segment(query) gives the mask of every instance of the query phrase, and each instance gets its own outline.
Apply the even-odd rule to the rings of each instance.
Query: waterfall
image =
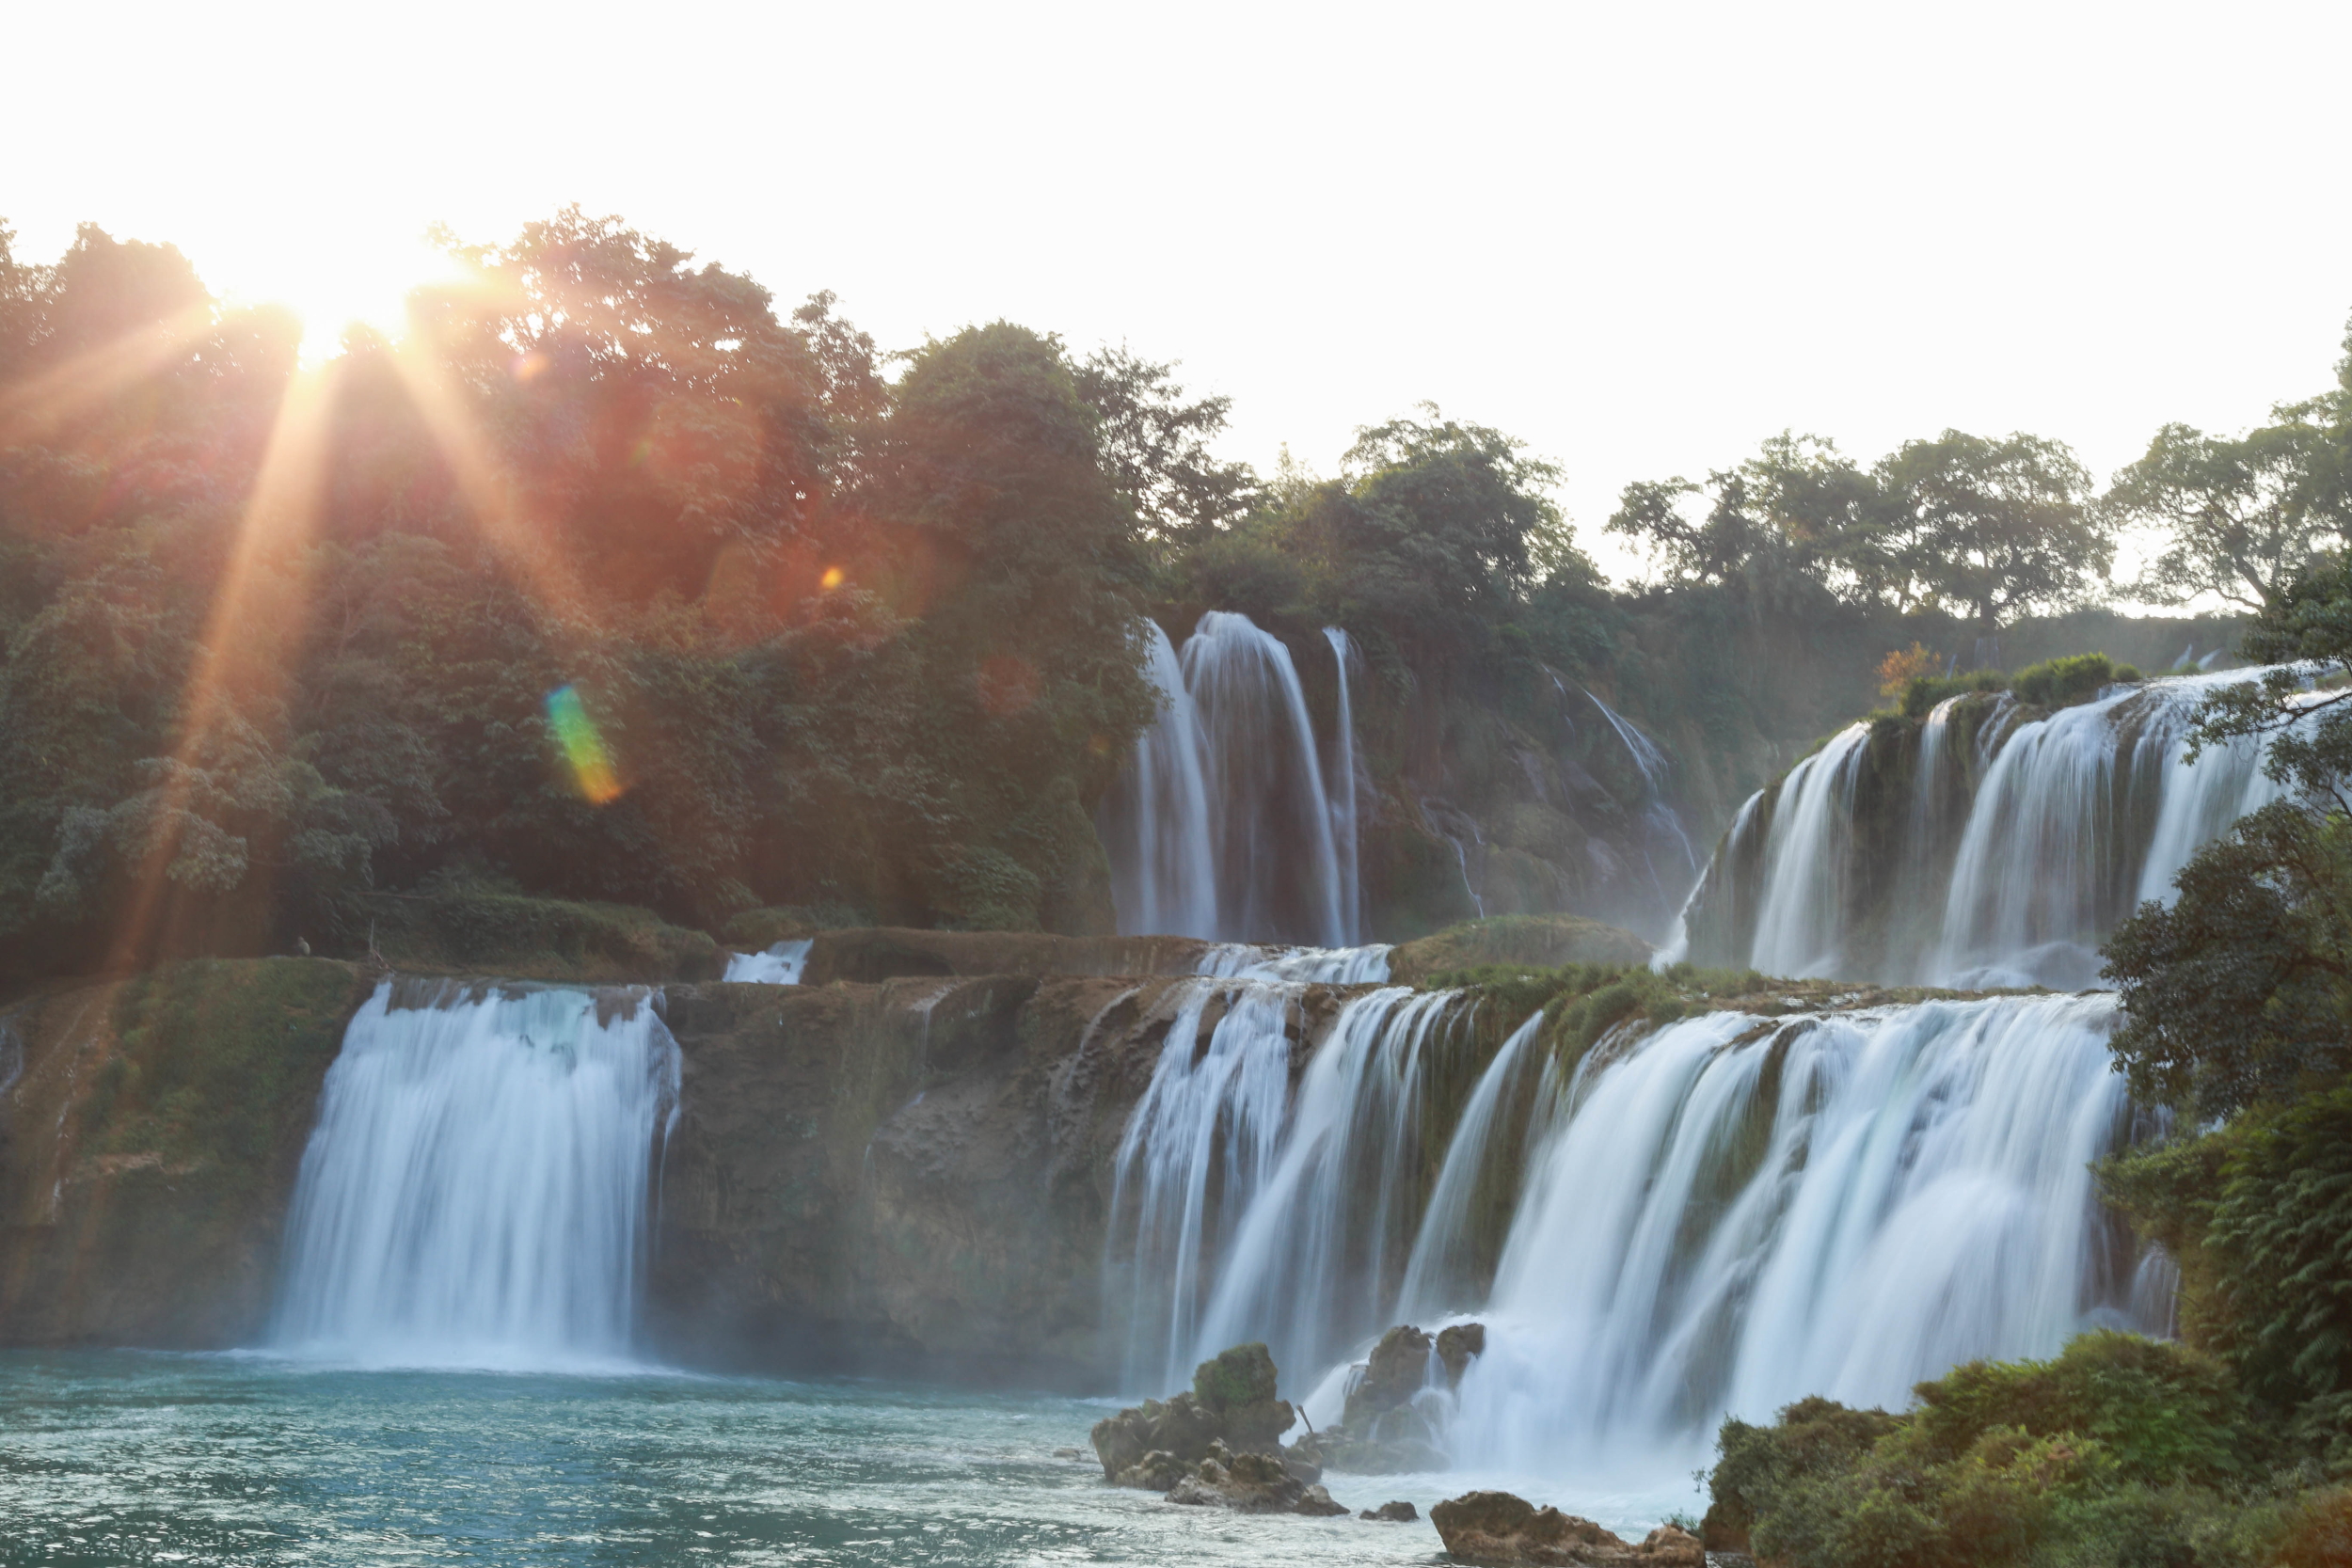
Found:
[[[1333,984],[1383,984],[1390,979],[1389,956],[1393,949],[1389,943],[1345,948],[1271,948],[1241,943],[1221,943],[1211,946],[1201,957],[1197,972],[1204,975]]]
[[[1899,1408],[1912,1385],[1969,1358],[2047,1355],[2093,1324],[2166,1329],[2171,1279],[2098,1204],[2089,1165],[2128,1136],[2133,1117],[2106,1048],[2115,1007],[2109,995],[2003,997],[1767,1017],[1728,1010],[1616,1029],[1577,1059],[1555,1056],[1537,1014],[1478,1062],[1459,995],[1379,988],[1350,999],[1298,1064],[1302,987],[1202,981],[1186,994],[1120,1149],[1109,1267],[1127,1297],[1130,1387],[1158,1393],[1225,1344],[1263,1339],[1299,1389],[1333,1390],[1382,1327],[1475,1315],[1488,1323],[1488,1352],[1463,1384],[1449,1443],[1457,1463],[1492,1469],[1687,1469],[1726,1412],[1759,1420],[1805,1393]]]
[[[1130,1115],[1115,1160],[1111,1245],[1133,1208],[1127,1257],[1106,1259],[1105,1280],[1114,1313],[1123,1307],[1128,1326],[1127,1382],[1135,1387],[1172,1388],[1188,1377],[1207,1275],[1219,1243],[1273,1165],[1287,1119],[1291,1069],[1291,1036],[1302,986],[1274,982],[1218,983],[1203,979],[1175,990],[1173,1011],[1152,1081]],[[1212,1004],[1222,1006],[1204,1045],[1200,1037]]]
[[[1190,1359],[1205,1358],[1228,1344],[1262,1338],[1274,1350],[1278,1364],[1308,1369],[1389,1324],[1395,1299],[1395,1282],[1420,1219],[1417,1192],[1430,1044],[1454,1007],[1455,994],[1385,988],[1347,1003],[1305,1070],[1279,1160],[1248,1204],[1225,1252]]]
[[[1110,865],[1121,932],[1259,942],[1307,942],[1338,948],[1358,942],[1360,924],[1356,849],[1355,757],[1343,634],[1329,634],[1340,675],[1341,731],[1328,781],[1298,674],[1287,646],[1241,614],[1213,610],[1203,616],[1179,656],[1156,624],[1147,624],[1147,669],[1163,703],[1159,719],[1141,737],[1097,819]]]
[[[2196,709],[2216,686],[2258,676],[2245,671],[2112,688],[2091,702],[2041,714],[2007,697],[1948,700],[1929,716],[1905,757],[1856,723],[1744,805],[1685,912],[1689,956],[1700,962],[1754,967],[1770,974],[1972,987],[2041,985],[2077,990],[2099,985],[2099,943],[2142,899],[2169,899],[2173,879],[2198,848],[2280,792],[2262,769],[2262,747],[2248,740],[2207,749],[2194,764],[2186,756]],[[1963,703],[1980,703],[1971,741],[1956,742]]]
[[[1354,651],[1345,631],[1336,626],[1324,628],[1324,634],[1334,654],[1337,683],[1336,758],[1329,771],[1331,791],[1330,820],[1339,861],[1341,907],[1345,928],[1354,933],[1362,929],[1359,845],[1359,768],[1350,690],[1349,666]]]
[[[1162,705],[1156,721],[1138,738],[1134,754],[1103,803],[1097,827],[1111,862],[1114,901],[1123,933],[1183,935],[1214,939],[1218,936],[1217,864],[1211,829],[1211,806],[1204,768],[1206,740],[1175,649],[1156,622],[1146,621],[1147,673]]]
[[[2133,1293],[2128,1256],[2119,1263],[2086,1166],[2115,1145],[2128,1118],[2122,1082],[2108,1068],[2112,1000],[2095,995],[1946,1002],[1781,1021],[1711,1012],[1589,1053],[1564,1088],[1565,1112],[1535,1140],[1488,1304],[1489,1350],[1463,1382],[1454,1451],[1465,1464],[1610,1466],[1622,1460],[1700,1455],[1723,1413],[1761,1420],[1804,1394],[1899,1409],[1912,1385],[1972,1357],[2047,1355],[2094,1322],[2120,1322]]]
[[[1750,964],[1770,974],[1796,976],[1827,975],[1839,968],[1845,871],[1856,768],[1869,729],[1858,723],[1844,730],[1790,771],[1780,790],[1788,808],[1773,812],[1763,855],[1763,896]]]
[[[1528,1089],[1532,1065],[1539,1061],[1541,1079],[1549,1085],[1554,1066],[1534,1048],[1544,1021],[1541,1013],[1532,1016],[1510,1036],[1481,1074],[1447,1142],[1447,1151],[1411,1251],[1398,1295],[1397,1318],[1420,1323],[1477,1307],[1487,1287],[1476,1265],[1481,1221],[1499,1191],[1505,1196],[1516,1179],[1518,1151],[1529,1130],[1526,1106],[1517,1103]],[[1549,1107],[1558,1097],[1539,1093],[1538,1106]],[[1516,1129],[1509,1118],[1515,1109],[1520,1114]]]
[[[1419,1222],[1418,1180],[1427,1056],[1454,1011],[1455,994],[1383,986],[1349,999],[1331,1021],[1302,1070],[1295,1063],[1306,987],[1290,981],[1200,979],[1175,993],[1165,1046],[1118,1148],[1106,1276],[1112,1310],[1129,1324],[1126,1379],[1136,1388],[1179,1386],[1198,1361],[1239,1338],[1269,1341],[1280,1365],[1311,1366],[1381,1325]]]
[[[645,991],[600,994],[561,989],[473,990],[447,982],[384,982],[355,1017],[323,1086],[320,1114],[299,1169],[272,1342],[282,1350],[371,1363],[517,1368],[621,1363],[628,1359],[654,1157],[675,1112],[680,1077],[679,1053]]]
[[[810,939],[779,941],[761,953],[731,953],[723,979],[729,982],[800,985],[813,942]]]

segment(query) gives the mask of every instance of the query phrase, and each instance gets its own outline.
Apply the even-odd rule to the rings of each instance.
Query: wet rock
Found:
[[[1108,1481],[1165,1491],[1211,1454],[1213,1445],[1221,1444],[1232,1452],[1285,1456],[1279,1438],[1296,1420],[1292,1404],[1276,1397],[1277,1369],[1264,1344],[1257,1343],[1229,1348],[1195,1370],[1194,1387],[1164,1401],[1149,1401],[1097,1422],[1089,1436]],[[1320,1463],[1312,1453],[1295,1454],[1288,1476],[1304,1486],[1321,1479]]]
[[[1348,1394],[1342,1420],[1327,1430],[1301,1438],[1293,1450],[1326,1467],[1359,1474],[1423,1473],[1447,1469],[1452,1463],[1442,1449],[1421,1396],[1432,1387],[1454,1388],[1486,1342],[1484,1324],[1470,1323],[1451,1326],[1434,1337],[1413,1325],[1396,1325],[1382,1336]]]
[[[1696,1538],[1672,1525],[1659,1527],[1637,1546],[1592,1522],[1548,1507],[1539,1510],[1513,1494],[1482,1490],[1437,1504],[1430,1514],[1448,1553],[1458,1560],[1486,1568],[1707,1568],[1706,1552]]]
[[[1436,1336],[1435,1350],[1445,1371],[1449,1386],[1458,1385],[1471,1358],[1484,1354],[1486,1347],[1486,1331],[1483,1323],[1474,1323],[1449,1326]]]
[[[1363,1374],[1347,1395],[1342,1424],[1352,1430],[1366,1430],[1376,1418],[1406,1402],[1426,1385],[1433,1337],[1412,1325],[1399,1325],[1387,1330],[1371,1353]]]
[[[1166,1500],[1181,1505],[1222,1507],[1248,1513],[1291,1513],[1312,1516],[1334,1516],[1347,1513],[1320,1484],[1306,1484],[1291,1474],[1279,1455],[1249,1451],[1234,1452],[1221,1441],[1213,1444],[1211,1452],[1166,1492]]]
[[[1375,1509],[1363,1511],[1358,1517],[1367,1521],[1410,1523],[1420,1518],[1415,1505],[1408,1501],[1391,1500]]]
[[[1177,1484],[1188,1474],[1188,1465],[1166,1449],[1154,1449],[1145,1454],[1136,1463],[1122,1469],[1110,1479],[1117,1484],[1149,1490],[1165,1491]]]

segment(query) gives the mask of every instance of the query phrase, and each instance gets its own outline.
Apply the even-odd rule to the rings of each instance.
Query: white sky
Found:
[[[378,312],[427,262],[419,236],[433,219],[489,241],[575,199],[758,277],[786,307],[821,287],[888,347],[997,316],[1183,362],[1189,385],[1235,399],[1231,452],[1270,468],[1280,445],[1327,473],[1353,429],[1425,400],[1518,435],[1568,469],[1562,496],[1587,546],[1623,573],[1598,531],[1625,482],[1729,465],[1783,426],[1824,435],[1864,458],[1947,426],[2063,437],[2102,475],[2136,455],[2166,419],[2233,430],[2328,384],[2352,301],[2352,205],[2342,161],[2352,114],[2352,4],[1150,6],[473,5],[25,7],[12,13],[0,135],[0,209],[24,259],[54,258],[78,220],[182,246],[217,293],[339,312]]]

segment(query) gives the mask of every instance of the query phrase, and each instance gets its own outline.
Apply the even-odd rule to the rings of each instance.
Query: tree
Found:
[[[1855,546],[1868,537],[1877,518],[1881,498],[1874,482],[1825,439],[1785,432],[1765,441],[1756,456],[1732,469],[1711,471],[1704,487],[1680,478],[1629,484],[1606,530],[1638,540],[1665,568],[1671,581],[1786,586],[1797,579],[1826,584],[1835,571],[1866,594],[1877,592],[1882,575],[1856,563]],[[1685,502],[1705,496],[1705,513],[1694,519]]]
[[[2157,433],[2145,456],[2121,472],[2102,503],[2120,525],[2160,529],[2166,547],[2148,566],[2134,594],[2151,603],[2176,604],[2205,594],[2257,610],[2325,549],[2342,547],[2352,529],[2339,486],[2329,495],[2334,444],[2327,421],[2328,399],[2277,408],[2276,422],[2234,439],[2211,436],[2185,424],[2168,424]]]
[[[1184,388],[1174,380],[1175,364],[1145,360],[1123,346],[1103,348],[1073,367],[1077,395],[1097,413],[1100,460],[1121,496],[1133,506],[1147,536],[1167,546],[1192,546],[1250,514],[1263,499],[1263,488],[1248,464],[1220,461],[1207,446],[1226,426],[1232,400],[1221,395],[1185,402]]]
[[[1380,579],[1377,594],[1401,605],[1418,599],[1462,612],[1502,611],[1519,601],[1546,571],[1563,564],[1574,548],[1568,525],[1547,492],[1561,477],[1556,466],[1528,454],[1524,444],[1492,428],[1446,420],[1436,405],[1424,404],[1420,414],[1361,428],[1343,462],[1350,508],[1341,527],[1353,536],[1349,551],[1359,572]]]
[[[2061,443],[2020,434],[1994,440],[1949,430],[1933,439],[1909,441],[1872,471],[1883,497],[1883,511],[1867,553],[1873,578],[1902,605],[1917,598],[1967,610],[1987,638],[2021,614],[2070,608],[2090,598],[2111,569],[2114,552],[2113,524],[2090,507],[2090,476]]]
[[[2191,755],[2207,747],[2268,743],[2265,768],[2291,795],[2249,816],[2193,857],[2176,879],[2179,896],[2171,906],[2148,902],[2118,928],[2106,948],[2126,1021],[2114,1040],[2118,1057],[2147,1098],[2212,1117],[2264,1100],[2280,1100],[2352,1069],[2352,689],[2308,689],[2311,670],[2352,660],[2352,574],[2338,556],[2323,560],[2266,602],[2240,641],[2243,655],[2279,666],[2260,678],[2221,687],[2199,709]]]

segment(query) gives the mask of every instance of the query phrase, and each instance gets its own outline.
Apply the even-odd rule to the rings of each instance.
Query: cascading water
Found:
[[[1565,1087],[1565,1114],[1531,1144],[1524,1184],[1488,1303],[1489,1350],[1464,1380],[1453,1442],[1457,1460],[1486,1465],[1572,1464],[1587,1471],[1701,1453],[1724,1412],[1759,1420],[1803,1394],[1899,1408],[1913,1384],[1970,1357],[2051,1354],[2082,1327],[2121,1320],[2132,1298],[2131,1257],[2118,1257],[2087,1168],[2123,1134],[2129,1113],[2106,1047],[2113,1003],[2098,995],[1950,1002],[1777,1022],[1716,1012],[1670,1025],[1629,1049],[1596,1046]]]
[[[680,1077],[679,1053],[646,992],[597,993],[566,990],[472,991],[447,982],[384,982],[354,1018],[323,1088],[319,1119],[302,1161],[288,1229],[288,1252],[271,1340],[281,1351],[370,1363],[512,1368],[613,1364],[628,1359],[654,1159],[675,1111]]]
[[[2163,1333],[2170,1311],[2163,1261],[2141,1258],[2097,1203],[2089,1166],[2127,1135],[2133,1116],[2106,1048],[2115,1006],[2106,995],[1993,998],[1769,1018],[1726,1010],[1608,1035],[1565,1073],[1544,1047],[1540,1014],[1504,1039],[1454,1111],[1434,1053],[1462,1015],[1457,995],[1379,989],[1352,999],[1333,1021],[1290,1094],[1294,989],[1266,985],[1234,993],[1205,1051],[1196,1047],[1208,991],[1189,996],[1120,1152],[1121,1201],[1133,1202],[1138,1333],[1128,1376],[1139,1388],[1179,1386],[1191,1364],[1227,1344],[1263,1338],[1305,1387],[1389,1323],[1476,1314],[1489,1324],[1488,1352],[1462,1385],[1448,1441],[1458,1464],[1505,1471],[1561,1466],[1653,1476],[1687,1466],[1726,1412],[1758,1419],[1804,1393],[1899,1407],[1912,1385],[1972,1357],[2052,1354],[2072,1334],[2102,1323]],[[1423,1203],[1422,1150],[1447,1150]]]
[[[780,941],[759,953],[731,953],[723,979],[729,982],[797,985],[801,982],[814,941],[807,939]]]
[[[1348,1002],[1305,1070],[1279,1158],[1251,1199],[1227,1245],[1189,1361],[1238,1341],[1262,1338],[1274,1350],[1279,1364],[1312,1367],[1390,1323],[1397,1275],[1420,1219],[1417,1191],[1429,1048],[1454,1010],[1456,994],[1385,988]]]
[[[1208,1278],[1219,1246],[1274,1164],[1289,1110],[1292,1035],[1303,987],[1277,982],[1219,983],[1203,979],[1179,989],[1154,1076],[1129,1117],[1116,1159],[1111,1237],[1129,1227],[1125,1256],[1105,1259],[1105,1281],[1113,1314],[1123,1314],[1128,1329],[1127,1381],[1136,1387],[1155,1387],[1188,1374]],[[1203,1043],[1201,1035],[1213,1004],[1223,1008]]]
[[[1417,1173],[1425,1102],[1422,1083],[1428,1054],[1455,1011],[1456,994],[1385,987],[1353,996],[1340,1008],[1294,1086],[1295,1045],[1305,1025],[1303,983],[1263,980],[1196,981],[1178,993],[1152,1081],[1131,1116],[1117,1157],[1109,1303],[1130,1326],[1126,1376],[1133,1386],[1155,1389],[1240,1337],[1268,1340],[1282,1364],[1312,1366],[1380,1325],[1420,1219]]]
[[[1685,914],[1689,956],[1702,963],[1754,967],[1770,974],[1974,987],[2046,985],[2075,990],[2099,985],[2097,945],[2140,900],[2169,898],[2173,879],[2196,849],[2279,793],[2250,741],[2208,748],[2194,764],[2186,756],[2195,709],[2217,684],[2252,679],[2256,671],[2115,687],[2094,701],[2036,717],[2004,695],[1979,714],[1969,742],[1954,743],[1961,699],[1940,705],[1920,729],[1910,758],[1884,755],[1866,725],[1850,726],[1772,788],[1746,801]]]
[[[1111,863],[1114,900],[1122,933],[1184,935],[1224,941],[1348,945],[1359,940],[1353,736],[1343,733],[1327,777],[1296,670],[1287,645],[1241,614],[1214,611],[1204,614],[1179,657],[1156,624],[1147,623],[1147,670],[1164,705],[1101,808],[1097,828]],[[1343,730],[1349,724],[1344,636],[1334,635]]]
[[[1391,944],[1372,944],[1349,948],[1270,948],[1240,943],[1219,943],[1205,951],[1197,970],[1202,975],[1332,984],[1377,984],[1389,981]]]

